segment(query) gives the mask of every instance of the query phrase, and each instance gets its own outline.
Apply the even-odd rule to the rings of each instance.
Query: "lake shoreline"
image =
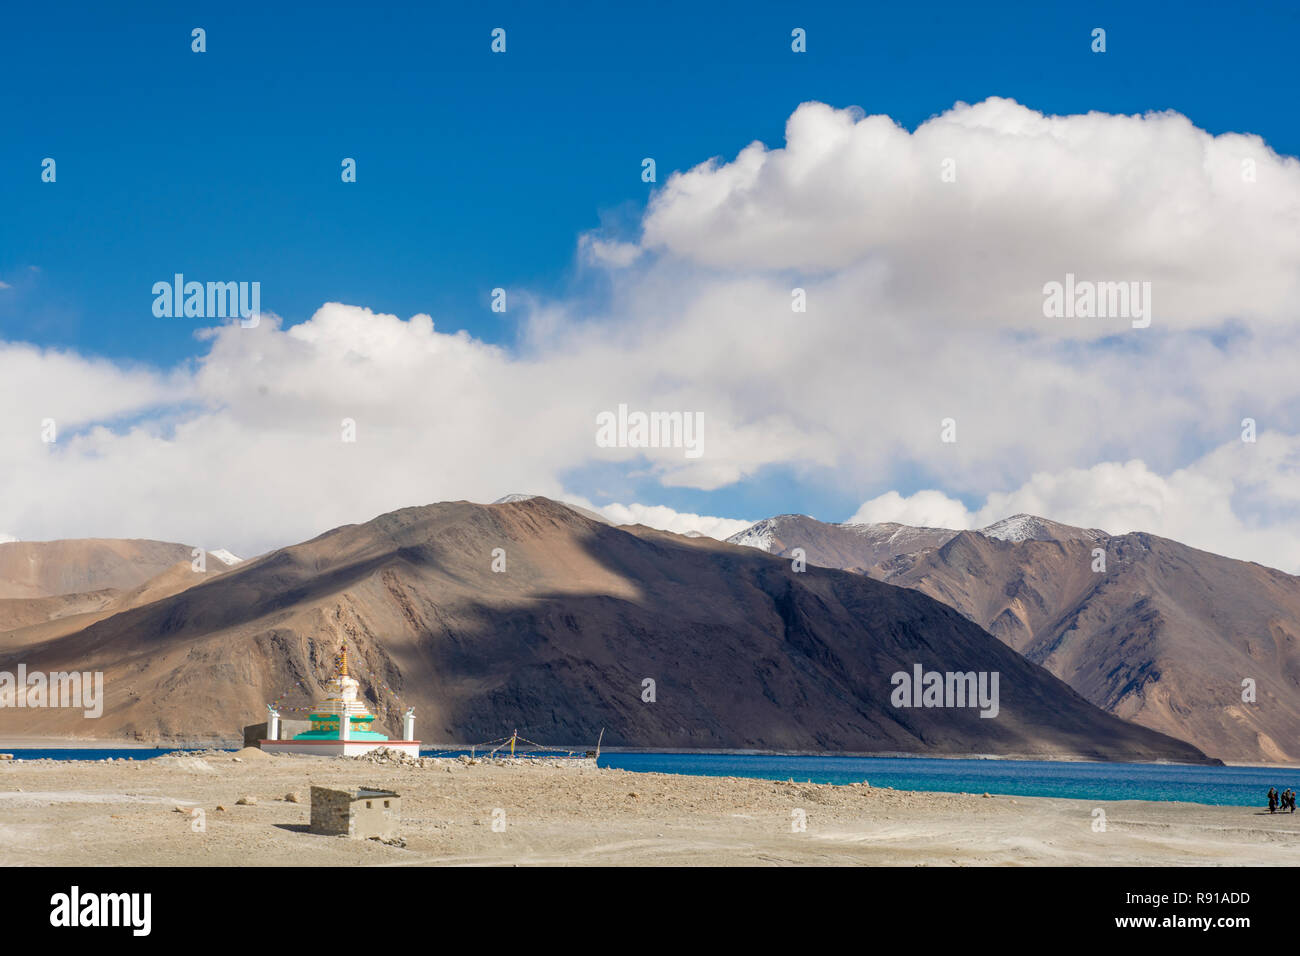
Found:
[[[1131,761],[1109,760],[1075,753],[1053,754],[937,754],[891,751],[869,752],[847,751],[808,751],[704,748],[698,749],[615,747],[601,747],[601,753],[731,756],[797,757],[869,759],[932,759],[958,761],[1018,761],[1068,763],[1126,764],[1131,763],[1178,766],[1231,766],[1295,768],[1300,764],[1244,763],[1227,763],[1217,760],[1207,763],[1164,760]],[[243,738],[192,738],[143,741],[136,738],[83,738],[23,736],[19,737],[0,737],[0,752],[18,749],[75,749],[98,750],[151,749],[174,750],[218,749],[233,750],[243,747]],[[476,745],[453,743],[421,742],[421,752],[468,752]],[[594,749],[594,745],[548,747],[548,751],[582,753]]]
[[[1050,799],[1084,799],[1107,803],[1128,800],[1192,803],[1207,806],[1254,806],[1262,804],[1269,787],[1300,789],[1300,776],[1296,769],[1271,766],[1233,767],[1186,764],[1022,759],[956,759],[915,755],[773,754],[756,752],[644,751],[619,748],[601,751],[600,767],[638,773],[846,785],[866,783],[878,787],[926,793],[984,793]],[[0,749],[18,762],[148,762],[173,755],[230,755],[234,747],[86,747],[64,741],[64,747]],[[489,758],[484,750],[421,750],[425,759]],[[564,750],[520,752],[521,757],[565,754]]]
[[[1103,804],[1091,800],[908,791],[858,783],[830,784],[445,759],[403,765],[314,757],[280,757],[247,751],[133,761],[0,761],[0,855],[14,865],[251,865],[327,867],[362,865],[1049,865],[1294,865],[1300,817],[1269,814],[1261,808],[1127,800]],[[401,846],[315,835],[307,827],[312,786],[388,788],[402,795]]]

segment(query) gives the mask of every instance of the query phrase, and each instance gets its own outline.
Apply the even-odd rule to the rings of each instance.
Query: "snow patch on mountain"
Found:
[[[241,562],[244,560],[225,549],[216,549],[206,552],[216,558],[227,566],[232,566]]]
[[[1019,542],[1041,540],[1051,540],[1051,536],[1041,522],[1033,516],[1022,514],[1003,519],[978,531],[985,537],[1012,542]]]
[[[917,527],[891,522],[879,523],[842,523],[837,526],[868,538],[874,543],[886,543],[902,553],[941,543],[959,533],[952,529],[925,527]]]
[[[1098,529],[1085,529],[1068,526],[1027,514],[1018,514],[1001,520],[978,531],[983,537],[1015,543],[1031,541],[1056,541],[1081,539],[1088,540],[1099,540],[1107,536],[1105,532]]]
[[[755,548],[769,553],[777,536],[779,518],[768,518],[758,522],[746,529],[728,538],[727,543]]]

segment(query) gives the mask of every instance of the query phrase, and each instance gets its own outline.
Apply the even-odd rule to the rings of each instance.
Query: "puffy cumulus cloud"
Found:
[[[64,537],[156,537],[253,554],[400,507],[440,500],[489,500],[521,486],[566,498],[559,474],[592,459],[669,472],[686,462],[683,448],[597,448],[596,414],[623,402],[644,410],[692,410],[701,407],[701,395],[656,388],[657,369],[629,376],[627,357],[593,341],[587,354],[557,353],[521,358],[462,333],[440,333],[426,314],[406,319],[334,303],[323,306],[310,320],[286,328],[272,315],[250,330],[231,324],[208,330],[209,352],[195,365],[167,377],[25,346],[0,346],[0,369],[18,415],[3,416],[11,439],[0,445],[0,524],[29,539]],[[670,528],[699,517],[691,527],[712,534],[727,520],[622,505],[626,519]],[[42,443],[40,428],[45,416],[61,422],[56,443]]]
[[[753,523],[752,521],[701,515],[687,512],[679,512],[665,506],[648,506],[635,503],[626,505],[615,503],[593,508],[617,525],[630,525],[637,524],[681,534],[696,532],[702,535],[722,540],[745,529]]]
[[[906,496],[891,491],[865,502],[847,522],[854,524],[897,523],[921,527],[945,528],[964,530],[970,528],[970,514],[961,502],[937,490],[922,490]]]
[[[849,521],[862,524],[886,521],[959,529],[982,528],[1013,514],[1028,513],[1075,526],[1100,528],[1114,535],[1143,530],[1225,556],[1257,561],[1292,573],[1300,573],[1300,437],[1262,432],[1255,443],[1231,441],[1185,467],[1162,476],[1140,460],[1098,463],[1088,467],[1036,473],[1014,491],[989,494],[980,507],[969,511],[960,501],[932,489],[904,496],[892,491],[866,502]]]
[[[1257,136],[1206,133],[1181,114],[1046,116],[1006,99],[993,98],[974,105],[959,104],[909,132],[888,118],[806,102],[790,117],[780,149],[753,142],[728,163],[715,160],[671,177],[654,199],[644,223],[644,245],[723,271],[763,269],[817,275],[875,261],[885,271],[882,305],[932,323],[1027,328],[1075,337],[1097,337],[1123,330],[1124,320],[1060,320],[1044,325],[1042,286],[1071,272],[1088,281],[1151,281],[1156,327],[1181,328],[1217,323],[1230,314],[1280,324],[1294,318],[1300,271],[1296,224],[1300,216],[1300,162],[1276,154]]]
[[[163,389],[157,378],[68,355],[35,354],[21,346],[0,348],[0,367],[29,363],[20,392],[31,434],[0,444],[0,524],[29,539],[80,536],[154,537],[254,553],[398,507],[445,498],[476,497],[485,483],[510,483],[511,473],[540,479],[569,458],[529,428],[539,424],[514,387],[499,399],[483,398],[483,388],[505,392],[514,379],[506,356],[466,336],[437,334],[427,316],[405,322],[359,309],[328,305],[309,321],[283,331],[273,318],[250,330],[231,324],[210,332],[210,350],[194,370],[178,374],[177,403],[157,408]],[[77,431],[61,429],[55,444],[41,443],[38,423],[46,412],[74,423],[91,422]],[[355,423],[356,442],[343,442],[345,419]]]
[[[747,146],[732,162],[712,162],[672,177],[650,203],[636,245],[593,235],[579,239],[579,255],[604,274],[595,291],[547,301],[511,294],[524,318],[517,343],[497,347],[419,315],[406,319],[330,302],[305,321],[210,330],[206,354],[172,372],[122,366],[70,354],[0,343],[0,527],[25,538],[98,535],[159,537],[251,554],[412,503],[451,499],[490,500],[523,487],[566,500],[596,492],[575,475],[615,475],[715,492],[723,516],[728,486],[780,470],[783,478],[871,498],[855,518],[976,527],[1018,510],[1116,530],[1129,524],[1223,552],[1295,568],[1284,535],[1296,529],[1290,451],[1299,432],[1300,278],[1300,165],[1250,136],[1207,134],[1179,115],[1047,117],[1004,99],[948,110],[909,133],[888,119],[806,103],[790,118],[784,147]],[[1085,280],[1153,282],[1154,322],[1143,330],[1126,321],[1044,318],[1042,285],[1070,272]],[[702,456],[688,459],[681,448],[597,447],[596,416],[624,404],[634,410],[702,414]],[[611,518],[725,537],[730,518],[682,515],[649,502],[611,505]],[[1259,444],[1232,443],[1246,415],[1261,423]],[[60,423],[55,445],[39,441],[43,418]],[[941,421],[955,418],[957,442],[941,442]],[[791,309],[796,286],[806,294],[806,311]],[[956,181],[942,180],[945,159],[955,160]],[[341,441],[345,420],[355,425],[356,442]],[[986,502],[967,516],[962,501]],[[779,510],[809,510],[795,499]]]
[[[975,520],[983,525],[1007,514],[1021,512],[1041,514],[1066,523],[1102,528],[1114,534],[1143,530],[1230,557],[1256,561],[1293,573],[1300,573],[1300,438],[1263,432],[1256,443],[1230,442],[1185,467],[1161,476],[1139,460],[1101,464],[1054,474],[1035,474],[1020,488],[1006,495],[991,495]]]
[[[191,395],[190,383],[184,374],[165,375],[144,367],[121,366],[106,360],[88,359],[73,352],[0,342],[0,433],[0,441],[9,446],[41,445],[44,420],[54,421],[56,437],[92,423],[105,422],[182,402]]]
[[[695,462],[661,455],[656,473],[673,484],[713,490],[752,477],[775,463],[833,473],[849,489],[869,480],[883,491],[899,485],[891,469],[919,471],[926,483],[966,497],[1018,484],[1033,470],[1055,470],[1103,459],[1140,457],[1163,472],[1180,465],[1191,450],[1220,444],[1246,411],[1282,430],[1300,430],[1300,392],[1291,370],[1300,344],[1300,327],[1259,331],[1241,322],[1217,334],[1132,331],[1115,340],[1071,343],[998,329],[943,329],[900,318],[880,304],[882,275],[870,265],[827,276],[808,286],[808,311],[791,312],[791,284],[765,275],[701,275],[664,261],[619,288],[619,312],[596,325],[552,309],[546,318],[574,371],[583,362],[596,371],[620,370],[621,384],[604,392],[612,397],[633,389],[650,408],[703,411],[705,418],[705,454]],[[958,442],[941,443],[941,421],[955,418]]]

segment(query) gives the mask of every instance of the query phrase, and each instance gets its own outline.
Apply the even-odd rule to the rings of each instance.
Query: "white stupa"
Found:
[[[403,719],[403,740],[393,740],[371,729],[376,718],[359,698],[359,682],[349,675],[347,654],[344,646],[339,658],[335,675],[326,683],[327,695],[310,715],[311,729],[286,740],[279,739],[280,715],[273,707],[268,707],[268,739],[259,741],[260,749],[269,753],[304,754],[324,756],[358,756],[380,748],[386,748],[418,757],[420,740],[414,739],[414,710],[408,707]]]

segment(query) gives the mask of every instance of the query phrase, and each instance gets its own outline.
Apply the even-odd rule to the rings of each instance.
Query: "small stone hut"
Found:
[[[401,801],[400,795],[392,791],[363,787],[355,790],[311,786],[310,832],[329,835],[345,835],[354,839],[372,839],[391,840],[398,836]]]

